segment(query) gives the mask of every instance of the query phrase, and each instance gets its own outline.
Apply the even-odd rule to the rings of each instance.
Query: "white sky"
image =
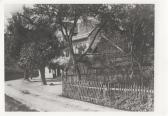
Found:
[[[18,12],[19,11],[20,13],[23,5],[24,4],[8,4],[4,5],[4,21],[5,25],[9,24],[7,23],[7,19],[11,17],[13,13]]]
[[[27,6],[28,6],[28,7],[33,5],[31,4],[25,4],[27,5],[23,4],[5,4],[4,7],[4,18],[5,22],[4,20],[5,25],[7,25],[7,19],[11,17],[13,13],[20,12],[22,12],[22,9],[23,5]]]
[[[6,18],[10,17],[12,13],[19,11],[21,11],[23,4],[6,4],[4,7],[4,12],[5,18]]]

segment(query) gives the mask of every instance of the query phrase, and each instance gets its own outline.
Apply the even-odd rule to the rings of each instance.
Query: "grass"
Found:
[[[5,111],[8,112],[37,112],[37,110],[32,109],[28,107],[20,102],[6,95],[5,96]]]
[[[21,78],[23,78],[24,74],[23,76],[23,72],[19,72],[9,71],[5,71],[5,81],[18,79]]]

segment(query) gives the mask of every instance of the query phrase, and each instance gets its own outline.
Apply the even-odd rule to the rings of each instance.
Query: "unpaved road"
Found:
[[[34,82],[29,82],[22,79],[14,80],[5,82],[5,94],[20,102],[30,108],[33,109],[40,111],[44,111],[48,112],[53,111],[51,112],[60,111],[103,111],[120,111],[118,110],[102,106],[96,105],[91,103],[80,101],[67,98],[61,96],[62,91],[62,87],[61,82],[53,82],[53,80],[49,79],[48,80],[48,84],[52,83],[52,85],[42,85],[40,80],[39,78],[31,80]]]

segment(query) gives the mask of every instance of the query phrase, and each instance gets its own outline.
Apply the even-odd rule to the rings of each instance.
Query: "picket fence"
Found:
[[[122,96],[129,97],[133,95],[136,97],[134,98],[142,98],[147,95],[152,95],[154,94],[153,87],[147,87],[134,85],[124,84],[116,84],[105,82],[87,81],[84,80],[80,81],[65,81],[64,79],[62,86],[63,91],[62,95],[66,97],[73,98],[71,99],[76,99],[84,101],[92,102],[93,103],[100,104],[100,102],[104,104],[103,102],[113,102],[113,101],[116,97],[117,96],[124,97]]]

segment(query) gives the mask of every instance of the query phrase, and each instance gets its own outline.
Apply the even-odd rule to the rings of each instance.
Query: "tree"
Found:
[[[134,52],[134,54],[138,55],[137,58],[138,56],[141,60],[143,59],[137,54],[141,54],[138,52],[144,52],[144,49],[146,49],[145,44],[150,44],[149,46],[153,47],[154,43],[154,6],[152,5],[138,5],[134,4],[134,5],[123,4],[121,5],[106,5],[108,6],[105,13],[104,11],[100,16],[100,21],[107,21],[106,26],[103,27],[103,35],[107,37],[106,38],[111,40],[114,43],[118,43],[124,39],[127,39],[126,42],[125,46],[129,46],[129,50],[124,49],[124,46],[121,46],[122,50],[119,50],[127,53],[130,52],[131,48],[131,46],[133,46]],[[134,44],[134,45],[131,45],[131,43]],[[143,47],[143,51],[142,49]]]
[[[130,53],[132,57],[132,76],[134,73],[134,67],[139,67],[138,68],[140,72],[140,79],[141,83],[144,83],[145,76],[144,75],[144,71],[142,71],[142,65],[144,65],[144,56],[145,54],[149,54],[147,57],[151,54],[153,54],[148,52],[150,49],[151,47],[153,50],[154,46],[154,6],[152,5],[135,5],[130,11],[128,15],[130,15],[130,18],[129,16],[128,21],[125,27],[126,31],[126,34],[129,39],[130,51]],[[151,79],[154,77],[152,76],[151,77],[147,77]]]
[[[106,14],[108,14],[106,18],[102,15],[102,20],[104,20],[108,19],[106,24],[107,24],[103,29],[103,33],[104,33],[103,37],[110,40],[122,50],[119,51],[123,51],[123,53],[130,55],[131,63],[131,71],[130,78],[132,78],[135,72],[134,69],[138,69],[135,67],[139,67],[139,69],[142,79],[141,77],[141,81],[143,78],[142,73],[143,75],[142,66],[143,64],[144,66],[144,55],[148,53],[149,49],[154,47],[154,5],[138,5],[134,4],[136,5],[109,5],[110,9],[107,10]],[[123,40],[124,44],[120,44]],[[116,37],[113,36],[117,35],[116,36]]]
[[[6,32],[5,31],[4,38],[4,42],[5,46],[4,44],[5,48],[5,66],[8,67],[14,64],[15,60],[12,58],[10,52],[11,54],[11,44],[12,38],[11,34],[10,34]]]
[[[82,19],[87,20],[87,17],[92,16],[97,16],[99,11],[97,11],[103,9],[102,5],[94,5],[84,4],[86,5],[78,4],[66,4],[64,5],[36,5],[35,7],[36,11],[37,9],[46,12],[50,18],[54,20],[53,25],[54,25],[58,26],[60,31],[61,31],[63,36],[64,42],[66,42],[67,46],[70,51],[70,56],[74,66],[77,72],[79,80],[81,79],[80,71],[79,68],[78,63],[83,56],[88,52],[88,50],[83,54],[82,54],[80,58],[77,57],[74,52],[72,41],[73,41],[72,39],[74,35],[76,25],[77,25],[78,20]],[[99,26],[95,27],[94,32],[95,30],[97,31],[93,40],[93,42],[91,42],[90,48],[94,41],[96,37],[96,36],[100,31],[103,25],[97,25]],[[99,28],[99,29],[96,28],[100,27]]]
[[[135,59],[141,64],[143,63],[143,55],[148,51],[146,50],[154,46],[154,6],[152,5],[137,5],[132,9],[131,9],[129,14],[130,16],[128,20],[129,20],[129,23],[126,24],[126,30],[127,35],[130,39],[130,43],[132,47],[132,53]],[[131,23],[132,22],[134,23]]]
[[[28,80],[30,76],[31,78],[31,74],[35,68],[36,70],[37,68],[34,58],[35,60],[35,49],[34,51],[35,46],[34,48],[35,44],[33,43],[27,43],[29,44],[25,44],[21,49],[20,54],[20,58],[18,64],[23,70],[24,68],[24,79],[27,79]]]
[[[20,13],[14,14],[9,24],[8,29],[13,35],[14,38],[12,43],[13,45],[13,51],[11,52],[14,56],[15,58],[20,59],[20,65],[22,65],[25,69],[25,73],[30,72],[33,66],[33,68],[35,67],[39,69],[41,73],[41,77],[44,85],[45,83],[46,85],[45,74],[45,66],[47,66],[49,61],[56,56],[59,56],[61,53],[61,47],[60,43],[56,37],[54,36],[54,32],[52,28],[49,27],[51,26],[45,23],[49,19],[44,18],[40,15],[34,13],[31,9],[25,7],[22,9],[24,9],[23,13]],[[28,74],[26,74],[25,78],[27,78]]]
[[[142,74],[144,73],[142,70],[142,65],[144,65],[144,55],[148,53],[149,49],[154,47],[154,6],[152,5],[133,5],[126,9],[126,17],[123,21],[122,19],[122,23],[123,31],[122,29],[123,34],[127,37],[127,43],[129,51],[128,51],[131,56],[131,72],[130,77],[132,78],[136,72],[137,67],[141,78],[139,78],[143,84],[144,75]],[[138,78],[137,79],[138,81]]]

